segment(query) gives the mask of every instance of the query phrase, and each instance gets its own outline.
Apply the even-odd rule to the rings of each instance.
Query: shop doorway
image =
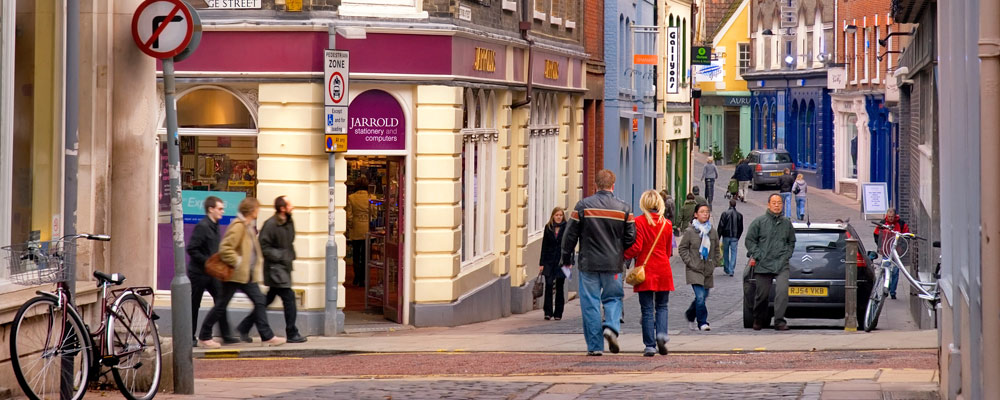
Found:
[[[362,319],[368,320],[377,315],[397,323],[402,323],[403,295],[404,285],[403,278],[405,227],[405,156],[350,156],[345,158],[349,167],[346,183],[348,196],[346,210],[348,215],[346,235],[349,243],[347,251],[345,284],[346,294],[345,310],[348,314],[363,313]]]

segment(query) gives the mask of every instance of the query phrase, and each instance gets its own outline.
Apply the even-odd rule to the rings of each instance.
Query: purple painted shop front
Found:
[[[406,149],[406,122],[402,107],[394,97],[385,91],[375,89],[366,91],[352,99],[349,108],[348,151],[402,151]]]

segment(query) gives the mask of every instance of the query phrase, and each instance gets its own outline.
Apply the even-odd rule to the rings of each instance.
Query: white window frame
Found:
[[[876,55],[875,78],[874,83],[882,83],[881,72],[880,74],[881,68],[881,62]],[[876,25],[874,28],[875,38],[875,45],[876,53],[877,55],[879,47],[878,42],[880,35],[880,26]]]
[[[496,149],[499,136],[497,117],[496,95],[494,91],[466,89],[464,107],[468,116],[462,129],[464,166],[462,176],[463,193],[462,236],[461,260],[463,268],[476,264],[478,260],[493,254],[494,244],[494,221],[496,176],[495,169]],[[478,109],[480,118],[476,119]]]
[[[742,80],[742,74],[749,72],[751,68],[750,65],[751,58],[750,55],[750,43],[738,43],[738,67],[740,75],[738,79]]]
[[[559,138],[558,109],[556,94],[551,92],[537,92],[532,103],[532,109],[529,124],[529,146],[527,216],[527,223],[529,239],[541,235],[549,216],[549,211],[556,206],[556,200],[558,196],[558,142]]]
[[[858,69],[857,40],[858,36],[856,32],[852,34],[852,41],[851,41],[853,48],[852,56],[853,72],[852,79],[850,83],[853,85],[858,85]]]
[[[869,69],[870,71],[870,58],[871,48],[870,33],[871,27],[863,27],[863,35],[862,44],[864,52],[864,79],[861,83],[868,83],[870,76]]]
[[[11,235],[10,231],[12,212],[13,136],[14,55],[15,51],[14,44],[16,12],[16,1],[5,1],[0,6],[0,52],[0,187],[5,189],[0,191],[0,246],[10,245]],[[9,269],[5,267],[0,269],[0,285],[8,281]]]
[[[886,54],[887,58],[887,71],[892,71],[893,66],[892,59],[893,41],[890,36],[887,40],[887,50],[890,51]],[[892,31],[892,25],[886,24],[886,31],[887,37]]]

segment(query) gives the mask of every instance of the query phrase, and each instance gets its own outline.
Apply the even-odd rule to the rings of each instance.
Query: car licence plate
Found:
[[[771,172],[770,175],[773,176],[779,176],[783,175],[783,172]]]
[[[824,287],[789,287],[789,296],[811,296],[824,297],[828,296],[828,288]]]

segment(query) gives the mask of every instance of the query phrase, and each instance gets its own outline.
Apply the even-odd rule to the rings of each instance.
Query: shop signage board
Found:
[[[705,46],[692,46],[692,65],[711,65],[712,51],[711,47]]]
[[[862,196],[863,214],[868,215],[872,214],[881,216],[887,212],[889,205],[887,190],[887,184],[883,182],[862,183]]]
[[[195,25],[194,20],[187,6],[180,0],[147,0],[138,6],[132,20],[131,33],[140,50],[152,57],[162,59],[172,58],[185,50],[191,41],[195,31]]]
[[[678,53],[679,45],[679,27],[670,27],[667,29],[666,70],[666,93],[671,94],[675,94],[679,93],[680,74],[680,62]]]
[[[657,58],[655,54],[634,54],[633,57],[633,64],[640,65],[657,65]]]
[[[371,153],[378,154],[388,154],[405,153],[406,147],[406,122],[403,110],[398,101],[390,94],[382,90],[372,89],[364,92],[355,97],[351,102],[349,108],[348,146],[349,152],[359,154]]]
[[[182,196],[183,216],[185,224],[196,224],[205,216],[204,205],[205,199],[210,196],[215,196],[222,200],[225,206],[222,218],[218,221],[220,225],[228,225],[237,215],[237,205],[246,197],[246,193],[242,192],[203,191],[195,190],[182,190]]]

